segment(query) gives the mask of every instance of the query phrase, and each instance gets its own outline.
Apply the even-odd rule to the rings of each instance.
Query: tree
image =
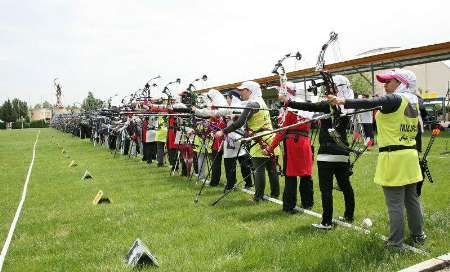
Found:
[[[358,95],[363,94],[372,95],[372,87],[371,85],[362,75],[358,74],[352,74],[354,75],[349,75],[347,76],[350,82],[351,82],[352,88],[356,94],[357,93]]]
[[[42,105],[38,103],[38,105],[37,103],[34,107],[34,109],[41,109],[42,107]]]
[[[71,112],[76,112],[80,110],[80,107],[76,105],[78,104],[76,103],[72,104],[74,105],[70,105],[66,106],[66,110],[70,111]]]
[[[89,91],[88,94],[88,95],[83,101],[81,108],[85,111],[91,111],[96,110],[101,108],[103,103],[101,99],[98,99],[94,97],[93,93]]]
[[[16,114],[18,119],[24,120],[29,123],[28,107],[27,103],[16,98],[15,97],[12,101],[12,104],[13,110]]]
[[[48,101],[45,101],[42,103],[42,107],[48,109],[53,109],[53,106]]]
[[[0,113],[1,113],[0,119],[1,119],[6,122],[15,122],[17,119],[17,114],[14,110],[13,106],[10,100],[9,99],[3,103]]]

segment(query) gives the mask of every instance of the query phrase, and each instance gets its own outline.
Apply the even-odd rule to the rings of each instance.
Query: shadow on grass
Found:
[[[311,267],[311,271],[351,271],[363,267],[369,268],[366,270],[387,271],[394,271],[400,268],[399,260],[408,254],[407,252],[397,250],[385,247],[383,242],[375,237],[361,237],[361,239],[352,239],[348,241],[348,245],[342,244],[342,250],[340,250],[339,254],[329,254],[327,258],[322,258],[315,266]]]
[[[232,208],[249,207],[257,205],[249,199],[251,198],[245,199],[236,199],[231,196],[227,196],[214,206],[212,207],[230,208]],[[212,201],[208,204],[211,206]],[[217,199],[219,196],[218,194]],[[216,200],[215,198],[214,201]]]
[[[287,214],[281,210],[281,208],[278,209],[269,211],[260,211],[252,213],[247,214],[240,216],[240,220],[243,222],[248,222],[263,221],[267,223],[269,221],[275,221],[281,218],[285,218],[292,217],[292,218],[297,217],[297,215],[293,215]]]

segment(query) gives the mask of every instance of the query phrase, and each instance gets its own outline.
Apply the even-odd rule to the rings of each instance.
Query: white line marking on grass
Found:
[[[356,230],[365,234],[370,234],[371,232],[372,231],[357,226],[352,224],[347,223],[339,220],[333,219],[333,222],[341,226]],[[429,255],[429,253],[425,251],[411,246],[403,243],[403,247],[418,254]],[[321,214],[315,212],[310,210],[306,210],[296,206],[295,209],[303,213],[308,214],[314,216],[318,218],[322,218]],[[283,203],[282,201],[274,198],[269,197],[265,195],[264,198],[265,199],[269,201],[277,204],[282,205]],[[376,233],[374,234],[379,238],[384,241],[387,241],[387,237],[383,235]],[[241,191],[254,196],[254,192],[250,190],[245,189],[241,189]]]
[[[39,138],[40,132],[40,130],[39,130],[34,144],[33,151],[32,159],[30,164],[29,167],[24,186],[22,194],[22,197],[20,201],[13,220],[11,225],[5,242],[1,252],[0,255],[0,272],[2,271],[2,269],[6,255],[14,233],[15,228],[17,223],[26,197],[28,185],[32,170],[34,164],[36,147]]]

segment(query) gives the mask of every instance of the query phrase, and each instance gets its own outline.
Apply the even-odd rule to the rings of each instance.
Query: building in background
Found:
[[[442,61],[409,66],[400,67],[402,68],[410,70],[415,73],[417,80],[417,93],[425,100],[424,105],[427,112],[426,123],[432,124],[436,122],[442,122],[449,120],[448,107],[450,92],[450,63]],[[368,56],[374,54],[386,53],[386,52],[399,50],[399,47],[387,47],[371,50],[360,54],[357,56]],[[376,95],[385,95],[383,84],[375,80],[374,93]],[[376,71],[375,74],[382,74],[390,71],[390,69]],[[364,73],[370,79],[370,73]]]
[[[50,121],[52,117],[52,111],[51,109],[43,108],[39,108],[37,109],[32,109],[31,112],[31,119],[32,121],[43,120]]]
[[[423,98],[430,98],[445,97],[448,91],[450,82],[450,67],[444,62],[435,62],[429,63],[411,66],[405,66],[401,68],[411,70],[416,74],[417,80],[417,90]],[[358,57],[368,56],[374,54],[386,53],[391,51],[395,51],[401,49],[398,47],[386,47],[382,48],[379,48],[364,52],[358,55]],[[381,95],[385,93],[384,90],[383,85],[375,80],[375,94]],[[390,70],[380,70],[375,72],[375,74],[380,74]],[[370,73],[365,74],[370,78]]]

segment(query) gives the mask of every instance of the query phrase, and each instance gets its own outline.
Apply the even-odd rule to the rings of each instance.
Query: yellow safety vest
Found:
[[[193,150],[198,153],[199,152],[205,152],[205,148],[208,154],[212,153],[212,146],[213,140],[209,137],[208,136],[205,140],[200,136],[196,135],[194,139],[194,145]],[[198,129],[201,130],[204,128],[203,125],[199,125]],[[203,148],[202,146],[203,144]]]
[[[398,110],[392,113],[386,114],[379,112],[376,115],[377,128],[378,132],[377,141],[380,148],[394,145],[409,146],[415,146],[416,143],[415,138],[417,133],[418,115],[418,104],[409,103],[405,97],[402,97],[402,101]],[[418,153],[416,149],[405,149],[387,152],[380,152],[378,158],[374,180],[374,182],[383,186],[388,186],[393,187],[416,183],[422,180],[422,176],[419,163]]]
[[[167,138],[167,134],[168,130],[166,126],[164,126],[164,121],[162,116],[161,115],[158,119],[158,129],[156,129],[155,141],[160,142],[166,142]]]
[[[260,110],[251,116],[247,123],[247,127],[252,131],[257,133],[262,132],[268,130],[272,130],[272,124],[270,119],[270,115],[268,111]],[[269,157],[264,155],[262,151],[262,147],[257,143],[252,143],[253,146],[250,150],[250,155],[253,157]],[[270,146],[274,138],[275,134],[273,134],[262,137],[263,141],[264,141]],[[276,147],[274,151],[275,156],[280,154],[279,147]]]

